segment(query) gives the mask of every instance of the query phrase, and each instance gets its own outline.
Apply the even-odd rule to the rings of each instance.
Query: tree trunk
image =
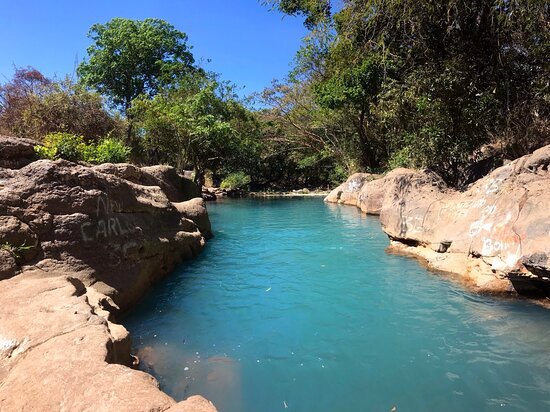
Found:
[[[205,181],[205,173],[202,169],[195,167],[195,172],[194,181],[201,190],[204,185]]]
[[[361,158],[364,162],[364,166],[371,169],[375,166],[376,163],[373,157],[372,149],[369,143],[367,134],[365,128],[365,122],[366,112],[364,107],[360,113],[359,119],[358,130],[360,140]]]

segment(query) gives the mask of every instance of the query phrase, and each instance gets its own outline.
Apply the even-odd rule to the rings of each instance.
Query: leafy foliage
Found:
[[[108,163],[123,163],[128,162],[131,151],[132,150],[120,140],[115,138],[105,138],[98,143],[95,148],[92,162],[97,164]]]
[[[153,97],[161,87],[175,83],[183,76],[193,70],[194,59],[187,44],[187,36],[163,20],[157,19],[134,20],[119,18],[115,18],[104,24],[96,24],[91,27],[88,35],[94,42],[88,49],[89,60],[84,62],[79,66],[78,71],[83,83],[94,88],[111,99],[112,103],[127,112],[131,105],[132,100],[143,94]]]
[[[342,153],[332,157],[338,167],[348,168],[344,159],[355,159],[361,169],[376,169],[397,166],[432,167],[452,183],[459,181],[460,168],[471,159],[471,154],[482,145],[491,141],[499,141],[509,157],[518,156],[548,142],[549,89],[547,61],[550,8],[542,1],[481,0],[474,2],[462,0],[429,1],[401,0],[346,0],[330,22],[317,19],[297,58],[295,67],[286,83],[265,92],[278,97],[270,102],[271,112],[281,125],[291,124],[294,129],[301,131],[293,145],[296,151],[322,133],[324,148],[335,154],[337,145]],[[306,2],[278,2],[279,9],[290,14],[311,12]],[[354,128],[338,128],[337,138],[326,139],[329,128],[346,123]],[[320,133],[319,123],[323,124],[324,131]]]
[[[93,142],[86,144],[83,137],[67,133],[50,133],[44,139],[43,144],[35,147],[37,155],[41,158],[53,160],[62,159],[75,162],[80,161],[99,164],[106,163],[118,163],[127,162],[129,158],[130,150],[121,140],[110,137],[103,139],[96,145]]]
[[[152,99],[142,98],[135,101],[132,115],[136,118],[144,149],[150,161],[170,164],[181,170],[188,168],[194,169],[197,182],[203,184],[206,169],[221,173],[233,171],[233,166],[244,168],[254,157],[254,137],[257,127],[254,117],[238,101],[230,85],[216,81],[215,77],[196,74],[182,79],[178,85],[165,89]]]
[[[307,28],[312,29],[323,21],[330,17],[331,6],[329,0],[268,0],[263,3],[269,4],[284,13],[291,15],[301,15],[305,16],[305,20],[304,24]]]
[[[52,133],[45,136],[42,146],[36,146],[35,149],[39,157],[52,160],[63,159],[74,162],[83,160],[85,148],[84,140],[82,136],[75,135],[68,133]]]
[[[221,181],[220,187],[223,189],[247,189],[251,182],[251,177],[244,172],[235,172],[230,174]]]
[[[105,110],[102,97],[96,93],[91,92],[67,78],[61,81],[49,79],[36,70],[31,68],[17,69],[13,79],[0,87],[0,132],[6,134],[25,137],[40,141],[47,133],[61,132],[82,135],[87,140],[97,140],[109,133],[116,136],[122,136],[126,129],[126,124],[119,116],[113,115]]]
[[[5,251],[9,252],[16,261],[20,261],[24,252],[33,248],[34,246],[30,245],[26,245],[25,241],[24,243],[18,246],[12,244],[8,242],[4,242],[6,243],[0,244],[0,249],[7,250]]]

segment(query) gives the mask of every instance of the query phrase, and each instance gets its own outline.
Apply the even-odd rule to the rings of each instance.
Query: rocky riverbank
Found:
[[[364,213],[379,215],[383,230],[391,240],[390,251],[415,255],[424,259],[430,267],[436,270],[458,274],[469,286],[480,292],[514,295],[518,294],[538,298],[547,304],[550,293],[550,184],[550,146],[546,146],[527,156],[522,157],[495,170],[462,192],[451,189],[435,173],[405,169],[396,169],[384,176],[365,174],[355,174],[328,195],[325,200],[330,202],[358,206]]]
[[[93,167],[62,161],[34,160],[33,142],[22,139],[0,137],[0,303],[0,410],[13,411],[25,410],[164,411],[216,411],[211,403],[198,396],[178,403],[159,389],[158,382],[151,376],[134,368],[138,359],[131,356],[131,341],[127,330],[117,322],[117,316],[129,308],[156,282],[173,270],[178,263],[200,253],[210,233],[210,222],[198,188],[177,174],[173,168],[162,166],[140,168],[127,164],[109,164]]]

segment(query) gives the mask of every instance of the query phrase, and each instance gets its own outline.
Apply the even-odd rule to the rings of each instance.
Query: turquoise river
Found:
[[[454,280],[428,272],[416,260],[386,253],[388,241],[376,217],[366,217],[353,207],[328,205],[318,198],[296,199],[232,200],[208,205],[215,236],[197,260],[186,263],[152,290],[123,321],[132,334],[134,349],[141,359],[141,368],[158,378],[162,389],[178,400],[198,393],[213,401],[220,412],[318,411],[550,411],[550,312],[526,301],[500,299],[473,294]]]

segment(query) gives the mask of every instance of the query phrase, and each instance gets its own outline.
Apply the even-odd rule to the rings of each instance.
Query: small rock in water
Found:
[[[184,367],[184,371],[188,371],[189,369],[189,367]]]

